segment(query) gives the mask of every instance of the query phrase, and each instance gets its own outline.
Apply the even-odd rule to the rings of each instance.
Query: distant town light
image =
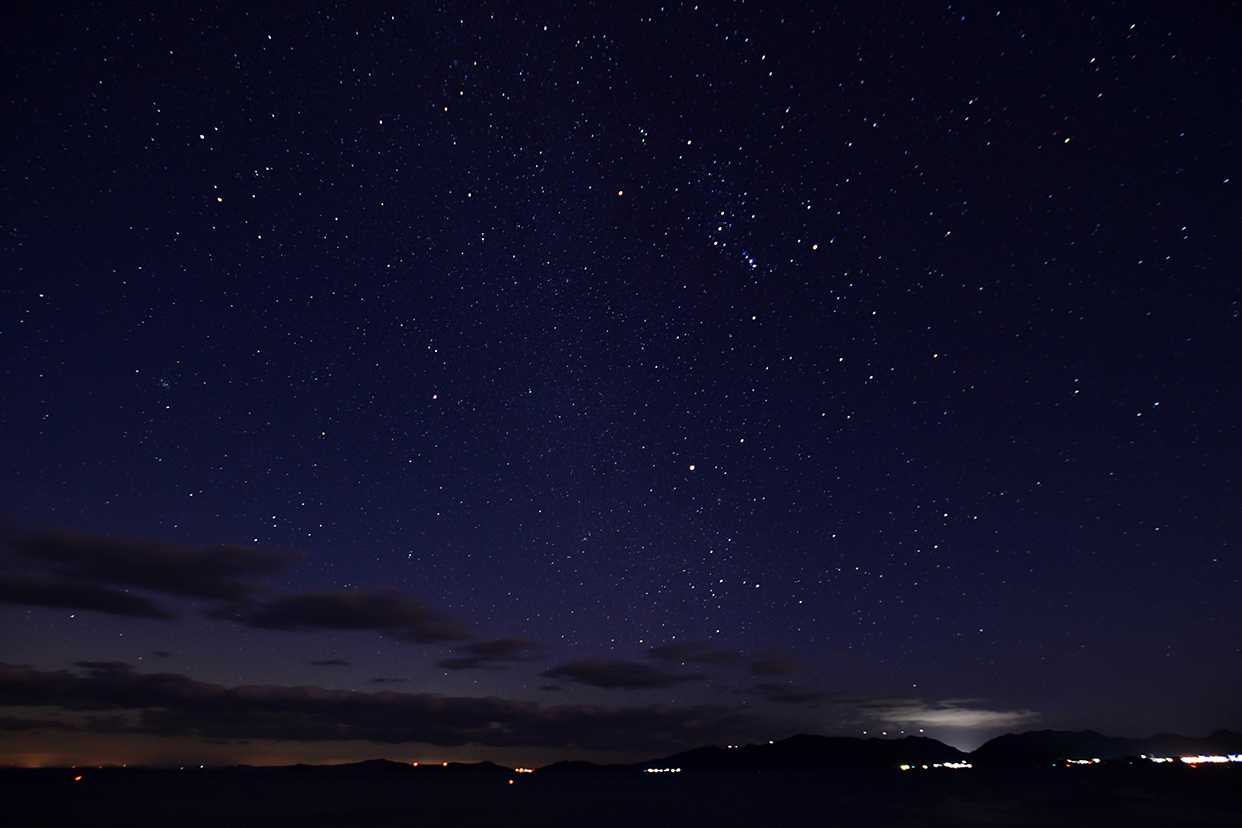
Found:
[[[1228,755],[1206,755],[1186,756],[1180,757],[1181,762],[1192,765],[1201,764],[1242,763],[1242,754],[1230,754]]]

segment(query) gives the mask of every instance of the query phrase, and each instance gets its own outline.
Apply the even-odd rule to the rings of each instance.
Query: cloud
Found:
[[[110,674],[126,672],[132,670],[132,665],[126,662],[114,661],[79,661],[72,664],[75,666],[89,670],[93,673],[102,674]]]
[[[950,700],[932,704],[920,702],[906,706],[897,706],[881,712],[876,716],[881,720],[893,724],[926,727],[940,727],[970,729],[1002,729],[1028,725],[1041,717],[1038,712],[1025,709],[1002,711],[965,707],[972,700]]]
[[[518,637],[476,642],[454,649],[454,653],[465,653],[463,655],[438,661],[437,665],[448,670],[485,669],[501,669],[503,664],[530,660],[547,649],[545,645],[529,639]]]
[[[669,663],[686,664],[690,663],[723,666],[738,666],[750,660],[747,669],[750,674],[756,676],[788,675],[800,672],[801,668],[789,653],[782,650],[771,650],[748,657],[741,652],[717,649],[712,643],[705,641],[681,642],[654,647],[648,650],[648,655],[651,659]]]
[[[127,617],[174,621],[178,616],[147,597],[128,593],[108,586],[57,577],[32,577],[0,575],[0,603],[91,611]]]
[[[279,596],[259,606],[244,606],[217,613],[215,617],[225,617],[247,626],[266,629],[293,631],[321,630],[380,631],[402,640],[424,643],[465,640],[470,637],[469,632],[438,613],[414,601],[405,593],[395,590],[382,590],[373,594],[354,590],[335,591]]]
[[[714,644],[704,641],[671,644],[650,648],[647,653],[651,659],[672,663],[693,663],[726,666],[735,666],[745,661],[745,656],[740,652],[715,649]]]
[[[648,665],[618,660],[584,659],[569,662],[549,669],[541,674],[546,677],[563,679],[581,684],[604,688],[636,690],[668,687],[681,682],[702,680],[704,676],[697,674],[682,675],[664,672]]]
[[[309,662],[313,666],[349,666],[349,662],[341,659],[325,659],[323,660],[317,660]]]
[[[63,529],[27,530],[11,526],[0,527],[0,541],[26,561],[51,567],[59,584],[106,584],[143,589],[180,597],[214,600],[241,601],[251,594],[256,579],[276,573],[289,562],[289,554],[231,544],[208,547],[192,547],[156,540],[114,538],[106,535],[82,533]]]
[[[380,691],[369,693],[308,687],[262,686],[223,687],[172,673],[141,674],[118,662],[89,662],[87,675],[0,663],[0,706],[38,708],[37,718],[24,719],[10,714],[0,726],[11,731],[48,727],[95,732],[117,732],[210,739],[363,740],[380,743],[422,742],[446,747],[474,743],[486,746],[540,747],[667,752],[731,739],[756,728],[756,717],[745,710],[714,705],[605,707]],[[48,709],[64,712],[49,725]]]
[[[770,676],[795,674],[801,672],[801,668],[796,662],[791,655],[783,651],[774,650],[758,654],[748,667],[748,672],[754,676]]]
[[[766,701],[782,704],[800,705],[808,707],[819,707],[827,705],[850,706],[858,707],[868,704],[893,701],[891,699],[852,694],[829,692],[806,686],[789,683],[763,683],[748,688],[742,693],[760,698]]]
[[[1030,710],[997,711],[968,706],[974,700],[947,700],[931,703],[914,697],[869,695],[828,692],[805,686],[787,683],[766,683],[749,687],[744,693],[773,703],[805,706],[809,708],[832,708],[834,719],[839,722],[875,722],[889,725],[991,730],[1027,725],[1040,718],[1040,714]]]
[[[376,677],[368,680],[368,684],[399,683],[405,683],[409,680],[405,678]]]
[[[122,539],[61,529],[27,530],[0,522],[0,545],[9,553],[4,563],[31,571],[0,573],[0,602],[93,611],[122,616],[174,621],[178,615],[147,595],[130,593],[133,588],[178,598],[216,601],[208,617],[231,620],[252,627],[276,630],[343,630],[383,632],[401,640],[423,643],[463,641],[472,637],[463,627],[397,590],[382,590],[375,593],[347,590],[281,595],[265,600],[256,599],[260,578],[279,572],[291,559],[291,554],[236,545],[192,547],[156,540]],[[478,652],[469,652],[458,669],[517,660],[522,639],[507,639],[509,651],[489,651],[483,641]]]

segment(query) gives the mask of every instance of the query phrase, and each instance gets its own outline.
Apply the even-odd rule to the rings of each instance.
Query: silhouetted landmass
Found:
[[[800,735],[772,743],[731,748],[704,747],[643,763],[604,765],[578,761],[558,762],[528,776],[493,763],[409,763],[375,760],[333,766],[231,767],[212,769],[89,768],[0,770],[0,797],[4,826],[78,827],[179,825],[279,828],[361,825],[374,828],[415,824],[547,828],[558,826],[708,825],[723,828],[785,823],[904,826],[1053,825],[1071,828],[1114,824],[1142,828],[1170,825],[1235,826],[1242,809],[1242,767],[1235,764],[1197,767],[1115,758],[1139,752],[1162,755],[1242,752],[1242,736],[1223,730],[1201,738],[1163,734],[1147,739],[1119,739],[1088,731],[1077,733],[1046,731],[1002,736],[969,755],[929,738],[865,739]],[[975,766],[965,771],[922,771],[921,766],[965,761]],[[1101,764],[1066,765],[1041,758],[1054,754],[1056,758],[1102,758]],[[907,773],[897,769],[902,764],[920,767]],[[671,769],[683,772],[645,773],[649,769]]]
[[[1090,730],[1077,732],[1044,730],[1015,734],[1006,734],[989,741],[969,755],[973,764],[993,766],[1039,765],[1052,763],[1058,760],[1099,758],[1105,760],[1142,755],[1169,756],[1242,753],[1242,735],[1221,729],[1206,737],[1189,737],[1172,734],[1161,734],[1145,739],[1132,739],[1106,736]]]
[[[609,764],[605,765],[579,760],[567,760],[554,763],[537,769],[536,773],[551,773],[584,772],[592,773],[603,772],[622,772],[631,773],[641,770],[644,766],[640,764]]]
[[[677,768],[684,772],[699,771],[763,771],[853,769],[897,769],[901,764],[917,765],[969,761],[969,755],[933,739],[922,737],[908,737],[901,739],[863,739],[848,737],[829,737],[801,734],[777,742],[726,748],[707,746],[640,763],[603,765],[582,761],[564,761],[540,768],[538,772],[632,772],[650,769]]]
[[[380,759],[333,765],[316,765],[298,764],[290,766],[268,767],[257,768],[243,765],[231,766],[221,770],[238,771],[310,773],[337,778],[383,774],[425,774],[470,772],[474,773],[483,772],[510,774],[512,770],[489,761],[474,763],[427,763],[413,764]]]
[[[801,734],[769,744],[749,744],[735,748],[703,747],[651,762],[643,763],[643,767],[680,767],[684,771],[874,769],[894,769],[903,764],[915,765],[969,761],[967,754],[933,739],[913,736],[900,739],[829,737]]]
[[[1236,827],[1242,808],[1242,769],[1236,765],[1194,768],[1178,763],[1158,765],[1142,761],[1084,766],[998,767],[956,771],[855,770],[758,772],[744,771],[661,773],[486,773],[481,766],[408,765],[394,762],[367,762],[335,767],[236,767],[221,769],[0,769],[0,823],[7,827],[148,828],[186,824],[198,828],[292,828],[432,826],[530,828],[589,825],[598,828],[711,826],[715,828],[754,828],[761,825],[929,826],[1036,825],[1066,827],[1111,825],[1142,828],[1182,825]]]

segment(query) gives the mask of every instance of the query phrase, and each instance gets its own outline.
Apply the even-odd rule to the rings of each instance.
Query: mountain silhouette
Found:
[[[979,765],[1000,766],[1049,764],[1059,760],[1097,758],[1103,760],[1139,755],[1171,756],[1242,753],[1242,735],[1221,729],[1206,737],[1190,737],[1173,734],[1161,734],[1145,739],[1134,739],[1106,736],[1090,730],[1076,732],[1045,730],[1003,735],[987,742],[970,754],[972,763]]]

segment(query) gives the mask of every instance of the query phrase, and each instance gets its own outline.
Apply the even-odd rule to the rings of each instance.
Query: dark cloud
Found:
[[[180,597],[237,601],[244,600],[252,593],[255,580],[279,571],[290,559],[289,554],[236,545],[192,547],[156,540],[114,538],[104,535],[81,533],[63,529],[29,530],[3,525],[0,529],[0,540],[22,559],[52,567],[56,576],[64,581],[94,584],[104,583],[150,590]]]
[[[144,596],[131,594],[108,586],[59,577],[32,577],[0,575],[0,602],[33,606],[91,611],[121,616],[176,621],[177,615]]]
[[[414,601],[406,594],[396,590],[383,590],[376,593],[365,593],[354,589],[328,592],[283,595],[257,607],[243,607],[216,614],[249,626],[277,630],[319,630],[382,631],[398,639],[423,643],[464,640],[470,637],[469,632],[436,612]]]
[[[324,660],[317,660],[309,662],[313,666],[348,666],[350,662],[340,659],[326,659]]]
[[[171,673],[142,674],[111,661],[85,675],[0,663],[0,707],[38,707],[39,719],[22,720],[11,709],[1,727],[14,731],[40,727],[219,739],[364,740],[379,743],[422,742],[446,747],[474,743],[486,746],[575,748],[589,750],[641,750],[657,754],[732,739],[757,727],[756,717],[743,709],[712,705],[681,707],[658,705],[620,708],[379,691],[367,693],[310,687],[254,686],[227,688]],[[54,709],[65,713],[50,725],[46,711]]]
[[[476,642],[455,649],[454,653],[463,654],[437,662],[438,666],[451,670],[479,669],[502,669],[504,664],[531,660],[546,650],[546,646],[536,641],[519,637]]]
[[[789,653],[781,651],[770,651],[756,655],[748,667],[748,672],[754,676],[766,676],[789,675],[801,672],[801,668]]]
[[[770,702],[816,707],[826,704],[860,702],[865,701],[865,697],[852,696],[828,692],[805,686],[787,683],[766,683],[753,686],[742,692]]]
[[[130,617],[176,620],[177,615],[146,595],[129,593],[131,587],[183,598],[219,601],[207,614],[253,627],[277,630],[368,630],[382,632],[402,640],[424,643],[463,641],[471,637],[468,630],[395,589],[369,593],[351,590],[281,595],[266,601],[255,600],[260,578],[277,572],[291,560],[290,554],[234,545],[196,548],[155,540],[121,539],[60,529],[33,531],[0,523],[0,544],[8,553],[9,568],[44,571],[0,574],[0,602],[101,612]],[[499,641],[509,649],[489,651],[483,641],[478,652],[468,652],[457,669],[520,660],[522,646],[532,651],[536,644],[518,639]]]
[[[152,652],[152,656],[159,658],[167,658],[171,657],[171,653],[167,651],[158,650]]]
[[[408,681],[408,679],[404,678],[376,677],[368,680],[368,684],[400,683],[404,683]]]
[[[735,666],[745,661],[745,656],[740,652],[716,649],[709,641],[676,643],[650,648],[648,652],[649,657],[656,660],[672,663],[693,663],[724,666]]]
[[[542,673],[545,677],[556,678],[601,688],[634,690],[669,687],[680,682],[702,680],[704,676],[696,674],[683,675],[664,672],[648,665],[618,660],[584,659],[569,662],[552,668]]]
[[[127,662],[111,661],[76,661],[73,665],[90,671],[94,674],[108,674],[128,672],[132,670],[133,666]]]

